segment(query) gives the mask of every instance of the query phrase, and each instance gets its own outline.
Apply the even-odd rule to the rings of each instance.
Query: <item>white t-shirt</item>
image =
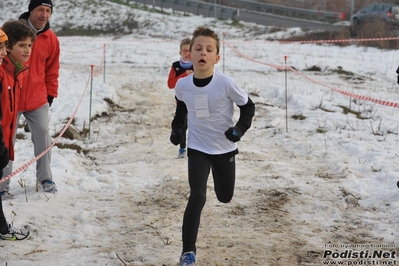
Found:
[[[179,79],[175,87],[175,94],[177,99],[185,103],[188,111],[188,147],[212,155],[228,153],[237,149],[237,144],[227,139],[224,133],[229,128],[234,126],[233,120],[234,108],[234,103],[240,106],[245,105],[248,101],[248,96],[235,82],[232,78],[221,73],[217,70],[214,70],[214,74],[210,83],[204,87],[198,87],[194,85],[192,74],[184,78]]]

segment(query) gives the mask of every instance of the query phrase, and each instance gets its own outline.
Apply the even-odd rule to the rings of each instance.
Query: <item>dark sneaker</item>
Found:
[[[46,192],[52,193],[56,193],[58,191],[56,186],[54,182],[51,180],[47,180],[41,183],[43,191]]]
[[[8,232],[4,234],[1,234],[0,232],[0,239],[5,240],[15,241],[19,240],[23,240],[27,238],[29,236],[30,232],[29,230],[24,228],[20,229],[13,227],[12,227],[10,223],[8,226]]]
[[[186,252],[181,255],[180,260],[180,266],[195,266],[195,253],[191,251],[190,252]]]

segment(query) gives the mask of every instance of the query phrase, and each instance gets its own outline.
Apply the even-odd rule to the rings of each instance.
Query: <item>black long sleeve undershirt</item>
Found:
[[[236,123],[236,127],[238,127],[241,131],[243,135],[251,126],[252,122],[252,119],[255,114],[255,105],[249,97],[248,96],[248,100],[246,104],[241,106],[238,106],[240,110],[240,116],[238,122]]]
[[[183,127],[185,123],[185,117],[186,117],[188,112],[187,109],[186,104],[182,101],[179,100],[175,97],[177,105],[176,106],[176,110],[174,118],[172,122],[172,128],[183,128]]]

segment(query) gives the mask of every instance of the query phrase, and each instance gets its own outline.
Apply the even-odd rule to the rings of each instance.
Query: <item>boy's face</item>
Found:
[[[179,53],[182,58],[186,61],[190,61],[190,44],[185,44],[187,45],[182,45],[182,47]]]
[[[2,64],[3,58],[7,55],[6,44],[7,43],[4,42],[0,43],[0,64]]]
[[[31,49],[33,44],[32,39],[29,37],[17,42],[12,48],[11,50],[8,50],[9,55],[13,58],[12,59],[18,62],[27,62],[31,53]]]
[[[200,36],[195,38],[192,48],[191,53],[191,59],[193,63],[194,70],[194,74],[198,79],[202,76],[208,77],[213,74],[214,65],[217,64],[221,56],[217,54],[217,50],[216,41],[214,38],[207,36]]]
[[[47,6],[40,5],[31,11],[29,17],[32,24],[36,29],[41,29],[45,27],[51,16],[51,8]]]

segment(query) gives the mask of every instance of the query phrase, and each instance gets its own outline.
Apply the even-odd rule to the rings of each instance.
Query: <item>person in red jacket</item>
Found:
[[[28,12],[23,13],[19,19],[27,23],[33,31],[37,34],[37,38],[33,47],[31,55],[27,63],[30,67],[29,74],[24,78],[18,108],[17,125],[21,115],[24,115],[29,127],[34,148],[34,154],[37,156],[46,150],[51,144],[52,140],[49,131],[49,109],[53,101],[58,95],[58,82],[60,63],[59,65],[60,48],[59,41],[56,35],[50,28],[49,20],[52,14],[53,8],[52,0],[31,0],[28,7]],[[57,188],[53,180],[50,164],[51,160],[51,149],[36,162],[36,174],[37,182],[40,183],[44,192],[57,192]],[[9,190],[9,182],[0,183],[0,193]],[[10,161],[8,166],[4,169],[3,176],[9,175],[12,171],[12,161]]]
[[[14,155],[13,138],[16,127],[17,108],[20,89],[21,89],[21,82],[23,75],[27,73],[28,67],[24,64],[28,59],[30,55],[32,45],[37,35],[24,23],[18,20],[6,22],[0,31],[0,88],[1,96],[0,119],[1,123],[0,130],[0,173],[3,169],[7,165],[10,159],[13,160]],[[1,196],[0,199],[0,239],[5,240],[21,240],[26,239],[29,235],[29,230],[16,228],[7,223],[3,210]]]
[[[193,73],[193,65],[190,58],[190,50],[191,38],[186,38],[181,41],[179,54],[181,55],[180,60],[173,62],[169,72],[168,81],[168,86],[171,90],[174,88],[178,80],[179,79],[187,76]],[[184,135],[184,140],[180,144],[180,146],[178,154],[178,158],[184,158],[186,153],[186,139],[185,139],[187,128],[187,117],[185,120],[185,125],[182,129],[183,137]]]
[[[2,27],[3,32],[8,35],[7,55],[3,60],[0,74],[0,78],[3,88],[1,97],[2,109],[2,118],[3,136],[6,146],[9,151],[9,160],[14,161],[14,140],[13,140],[17,127],[16,123],[18,111],[18,101],[19,103],[21,89],[24,78],[28,75],[28,66],[26,63],[31,53],[32,45],[36,38],[36,34],[24,23],[18,20],[12,20],[5,23]]]

